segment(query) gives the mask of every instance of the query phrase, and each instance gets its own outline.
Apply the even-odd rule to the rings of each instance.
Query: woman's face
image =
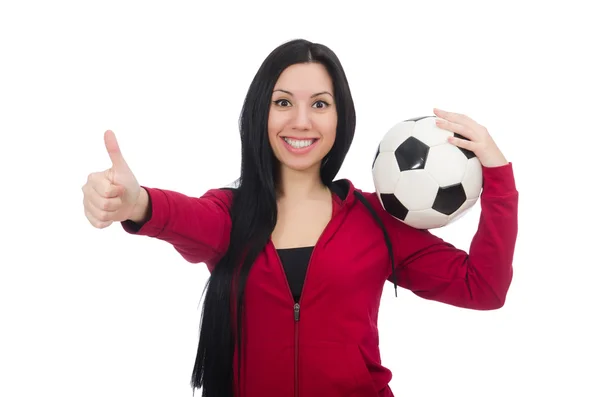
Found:
[[[268,121],[268,134],[270,143],[276,157],[284,167],[299,171],[319,169],[322,159],[331,149],[335,141],[337,122],[337,113],[334,101],[333,83],[325,67],[317,63],[305,63],[293,65],[284,70],[274,87]]]

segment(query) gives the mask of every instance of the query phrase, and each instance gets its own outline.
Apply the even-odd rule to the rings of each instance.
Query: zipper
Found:
[[[299,302],[295,302],[283,265],[272,240],[269,240],[270,243],[274,250],[279,262],[280,266],[290,298],[294,303],[293,307],[294,325],[294,393],[295,397],[299,397],[299,332],[300,310],[301,305],[300,304],[305,293],[300,294]],[[314,252],[317,248],[319,242],[327,229],[328,225],[327,225],[315,244],[313,251],[310,256],[303,284],[302,290],[304,291],[306,287],[306,282],[309,270],[314,254]]]
[[[306,286],[309,272],[315,251],[317,250],[319,243],[330,227],[335,217],[332,213],[332,216],[317,240],[310,255],[303,283],[302,293],[300,295],[299,302],[295,302],[283,265],[272,239],[269,239],[269,243],[273,249],[278,260],[282,273],[291,301],[294,302],[293,308],[294,318],[294,389],[295,397],[299,397],[299,331],[300,311],[301,303],[305,294]],[[338,211],[338,215],[346,204],[347,200],[343,200]]]
[[[299,301],[294,304],[294,313],[295,345],[294,349],[295,355],[295,363],[294,367],[295,377],[295,397],[300,397],[299,388],[299,327],[301,302],[302,302],[305,295],[304,291],[306,290],[307,281],[310,267],[313,260],[314,254],[323,235],[325,235],[328,228],[331,223],[331,220],[326,226],[315,244],[309,258],[301,292],[299,299]],[[292,297],[293,300],[293,295],[291,292],[291,288],[288,288]],[[281,264],[284,273],[283,264]]]
[[[299,362],[298,364],[299,358],[299,335],[298,330],[299,330],[300,308],[300,304],[295,302],[294,307],[294,317],[295,325],[294,323],[295,335],[295,342],[294,340],[295,345],[294,349],[295,353],[294,376],[294,383],[295,397],[299,397]]]
[[[285,270],[273,241],[269,238],[269,244],[273,249],[277,258],[288,293],[291,301],[294,302],[293,308],[294,328],[294,393],[295,397],[299,397],[299,372],[298,368],[299,354],[299,324],[298,324],[300,316],[300,304],[294,300],[293,294],[285,273]],[[306,280],[306,274],[305,277],[304,283]],[[312,259],[312,253],[311,256]]]

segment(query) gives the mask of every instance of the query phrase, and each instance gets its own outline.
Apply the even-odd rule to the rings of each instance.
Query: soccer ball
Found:
[[[448,142],[447,138],[452,135],[465,139],[459,135],[440,128],[435,125],[436,116],[427,116],[403,121],[392,127],[383,137],[377,149],[372,166],[372,174],[376,193],[384,209],[395,218],[415,228],[422,229],[440,228],[456,220],[466,213],[478,200],[482,187],[482,169],[481,164],[473,152],[458,147]]]

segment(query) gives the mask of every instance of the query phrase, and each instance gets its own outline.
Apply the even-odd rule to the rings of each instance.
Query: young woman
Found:
[[[199,344],[192,379],[193,389],[202,387],[203,396],[318,397],[391,397],[391,372],[382,365],[379,352],[377,322],[380,299],[385,282],[394,282],[424,298],[470,309],[487,310],[503,307],[512,277],[512,261],[517,233],[517,193],[512,168],[485,129],[466,116],[436,110],[440,126],[470,139],[451,142],[474,152],[482,162],[484,179],[479,227],[468,254],[424,230],[417,230],[397,221],[384,211],[374,193],[363,193],[348,180],[333,181],[352,143],[355,127],[355,109],[345,73],[336,55],[328,47],[297,39],[277,48],[266,58],[251,84],[241,113],[240,128],[242,148],[241,175],[236,188],[211,189],[199,198],[161,189],[140,186],[121,154],[114,133],[107,131],[104,139],[113,166],[105,171],[91,174],[83,188],[85,213],[91,224],[100,229],[118,221],[128,233],[152,237],[170,243],[187,261],[206,264],[211,272],[204,303]]]

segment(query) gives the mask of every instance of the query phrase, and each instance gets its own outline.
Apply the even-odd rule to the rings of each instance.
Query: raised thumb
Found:
[[[104,139],[106,148],[114,168],[120,169],[129,168],[122,154],[120,149],[115,135],[113,131],[107,130],[104,135]]]

